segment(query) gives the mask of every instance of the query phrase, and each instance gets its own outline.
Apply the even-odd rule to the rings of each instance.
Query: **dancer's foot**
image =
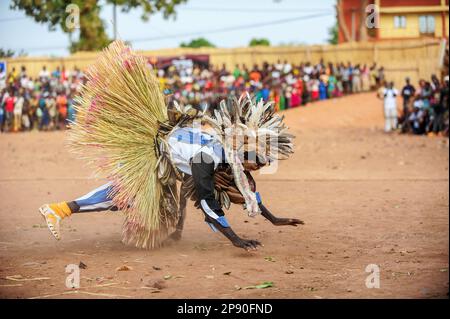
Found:
[[[291,226],[304,225],[304,222],[298,219],[290,218],[276,218],[272,223],[277,226],[291,225]]]
[[[69,207],[66,202],[60,202],[62,203],[46,204],[42,205],[39,209],[40,214],[43,216],[49,229],[52,234],[57,240],[61,240],[60,231],[60,220],[71,215],[71,211]]]
[[[172,232],[168,238],[174,241],[178,241],[181,240],[182,235],[182,231],[178,230],[175,230],[173,233]]]

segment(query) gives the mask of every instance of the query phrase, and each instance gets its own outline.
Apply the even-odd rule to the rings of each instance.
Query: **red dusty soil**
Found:
[[[296,228],[289,226],[275,227],[261,217],[250,218],[236,205],[227,214],[230,223],[238,234],[260,241],[265,245],[257,251],[249,253],[234,247],[222,235],[213,233],[203,220],[202,213],[189,206],[185,230],[181,241],[160,249],[147,251],[123,245],[120,241],[122,215],[114,212],[75,215],[64,221],[62,227],[62,240],[58,242],[51,237],[37,209],[42,203],[74,199],[105,181],[91,178],[91,170],[65,150],[63,132],[12,134],[0,134],[0,297],[9,298],[311,298],[447,298],[449,277],[448,268],[449,232],[448,139],[384,134],[381,102],[372,94],[364,94],[319,103],[285,112],[287,122],[297,136],[295,153],[290,160],[282,162],[276,175],[256,175],[256,181],[265,203],[278,216],[301,218],[307,224]],[[81,263],[88,267],[81,269],[81,288],[76,290],[65,288],[65,265]],[[380,270],[380,289],[368,289],[365,284],[368,264],[377,264]],[[266,282],[273,281],[274,287],[263,289],[237,289]],[[156,289],[150,287],[159,280],[163,283]],[[125,265],[129,267],[127,271],[115,270]]]

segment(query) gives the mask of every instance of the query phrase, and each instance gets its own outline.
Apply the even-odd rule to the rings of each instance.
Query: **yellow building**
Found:
[[[449,13],[448,0],[376,0],[375,4],[379,6],[379,27],[375,33],[375,39],[379,40],[390,39],[407,39],[428,37],[435,38],[448,38],[449,30]]]

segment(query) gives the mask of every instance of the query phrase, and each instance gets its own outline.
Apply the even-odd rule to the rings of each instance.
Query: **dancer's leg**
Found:
[[[281,218],[274,215],[263,205],[261,196],[259,192],[256,192],[257,202],[258,200],[258,205],[261,211],[261,215],[272,223],[273,225],[278,226],[289,225],[293,226],[302,225],[304,224],[304,222],[298,219],[292,218]],[[255,191],[256,189],[256,184],[255,186]]]
[[[71,209],[72,213],[91,212],[96,212],[108,210],[117,210],[117,207],[115,207],[109,195],[111,191],[111,183],[108,183],[97,188],[85,195],[68,203],[68,204]]]
[[[109,210],[117,210],[117,208],[113,205],[112,200],[109,196],[111,189],[111,183],[108,183],[97,188],[85,195],[73,201],[48,204],[45,204],[39,208],[39,211],[44,218],[50,231],[56,239],[60,240],[60,221],[74,213],[85,212],[93,212]]]

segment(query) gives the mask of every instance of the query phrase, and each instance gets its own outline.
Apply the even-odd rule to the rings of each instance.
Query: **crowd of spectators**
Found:
[[[376,65],[354,65],[350,62],[337,64],[321,62],[314,65],[308,62],[295,65],[287,62],[279,62],[273,64],[265,63],[249,67],[245,64],[237,65],[232,69],[210,65],[191,63],[175,63],[167,67],[158,69],[153,66],[161,87],[171,99],[197,107],[214,109],[222,99],[232,96],[237,96],[246,91],[265,101],[274,101],[276,110],[282,110],[303,106],[315,101],[341,97],[340,96],[383,88],[385,81],[384,68]],[[0,76],[0,131],[5,132],[39,130],[43,131],[65,129],[69,121],[73,121],[76,116],[73,97],[81,90],[81,84],[86,81],[83,72],[76,68],[70,71],[58,67],[51,72],[44,66],[37,77],[33,78],[27,74],[26,68],[22,66],[19,71],[14,68],[8,73]],[[416,134],[448,134],[448,79],[442,83],[434,75],[430,82],[421,80],[417,89],[408,80],[400,93],[403,99],[403,111],[395,122],[395,129]]]
[[[449,136],[449,79],[448,74],[441,83],[436,75],[433,75],[430,82],[423,79],[419,81],[417,89],[410,81],[407,77],[405,84],[400,93],[403,101],[402,109],[402,113],[399,119],[399,129],[405,133],[409,132],[418,135],[426,134],[430,136],[437,135]]]
[[[165,69],[158,70],[157,75],[163,88],[172,91],[173,99],[188,104],[206,106],[214,108],[220,100],[230,96],[237,96],[246,91],[256,96],[257,100],[261,99],[274,101],[276,110],[282,110],[296,107],[320,100],[339,97],[349,94],[367,91],[374,89],[384,80],[384,68],[374,64],[370,66],[350,63],[326,63],[322,61],[314,65],[310,63],[301,63],[297,65],[279,61],[273,64],[264,63],[260,66],[255,64],[251,68],[244,64],[236,66],[230,70],[224,65],[220,67],[195,65],[173,65]]]
[[[75,112],[73,106],[73,98],[79,90],[84,79],[83,73],[77,69],[69,72],[62,68],[57,68],[51,72],[44,66],[36,78],[29,76],[25,67],[21,67],[20,72],[14,68],[7,74],[3,74],[0,78],[0,128],[1,132],[14,132],[36,130],[48,131],[49,130],[64,129],[67,124],[67,120],[74,120]]]
[[[237,65],[231,70],[226,69],[225,65],[218,69],[211,65],[189,64],[174,64],[166,68],[154,69],[162,88],[171,93],[169,98],[199,107],[216,107],[221,99],[234,95],[238,96],[245,91],[255,95],[259,99],[275,101],[275,109],[280,110],[301,106],[314,101],[338,97],[343,95],[371,90],[384,80],[384,71],[382,67],[362,65],[353,65],[349,62],[336,64],[321,62],[315,65],[308,63],[294,64],[279,61],[275,64],[263,63],[261,67],[255,64],[251,69],[245,65]],[[63,68],[57,68],[51,72],[44,66],[36,79],[29,76],[24,66],[18,71],[14,68],[0,79],[0,128],[2,132],[13,132],[34,130],[51,130],[64,129],[69,121],[74,119],[73,98],[79,90],[85,78],[80,70],[67,71]]]

